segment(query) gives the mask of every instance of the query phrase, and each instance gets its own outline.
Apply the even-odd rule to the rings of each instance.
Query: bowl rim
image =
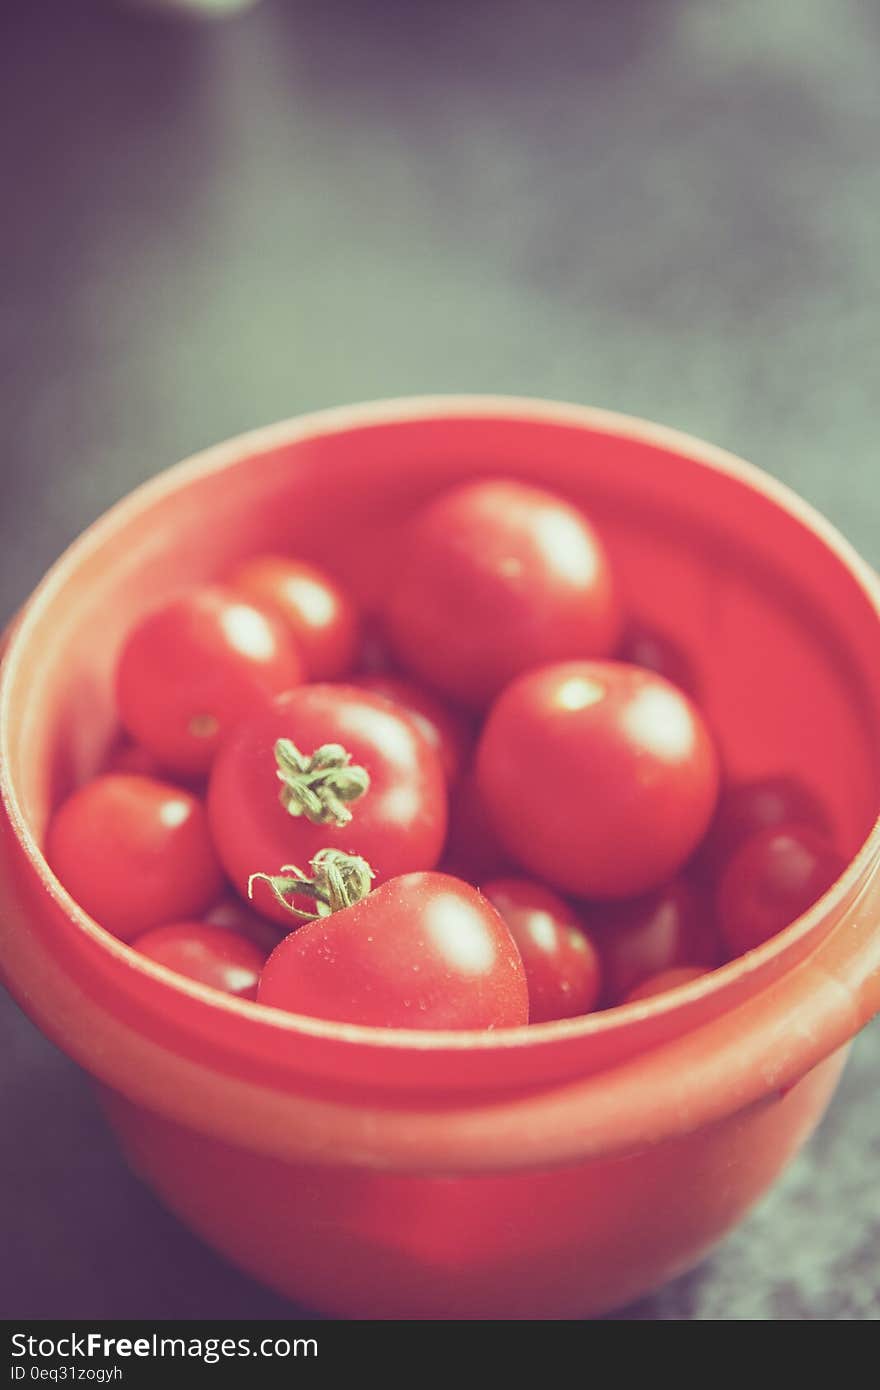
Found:
[[[234,997],[176,974],[112,935],[76,903],[52,871],[23,814],[16,788],[9,774],[10,690],[32,628],[82,561],[131,518],[194,481],[254,457],[306,440],[376,427],[445,419],[503,418],[506,422],[542,423],[608,434],[686,457],[691,462],[727,476],[757,492],[817,537],[845,568],[880,621],[880,578],[833,524],[785,484],[728,451],[671,427],[599,407],[515,395],[454,393],[382,399],[321,409],[242,433],[200,451],[163,470],[120,498],[76,537],[52,565],[12,620],[0,669],[0,798],[18,843],[40,883],[68,920],[102,949],[164,987],[245,1020],[319,1038],[393,1050],[432,1051],[509,1050],[609,1033],[645,1017],[665,1014],[762,967],[796,941],[811,934],[828,913],[858,889],[880,857],[880,813],[866,839],[834,884],[801,916],[768,942],[692,981],[658,996],[577,1017],[492,1031],[391,1029],[312,1018]]]

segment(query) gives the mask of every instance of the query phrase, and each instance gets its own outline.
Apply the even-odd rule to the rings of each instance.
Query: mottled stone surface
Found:
[[[419,391],[496,389],[594,402],[655,418],[722,443],[787,480],[834,519],[871,560],[878,561],[878,448],[880,8],[850,0],[761,5],[756,0],[533,3],[266,3],[240,18],[205,27],[139,18],[102,3],[18,4],[3,7],[0,148],[5,187],[0,243],[3,415],[0,609],[11,611],[67,541],[130,486],[195,448],[247,427],[326,403]],[[85,1081],[5,1000],[0,1006],[0,1243],[0,1314],[67,1317],[280,1315],[285,1306],[217,1261],[176,1225],[126,1173],[101,1128]],[[880,1031],[863,1036],[823,1129],[772,1196],[707,1264],[628,1313],[666,1319],[875,1319],[880,1311],[880,1110],[875,1103]]]

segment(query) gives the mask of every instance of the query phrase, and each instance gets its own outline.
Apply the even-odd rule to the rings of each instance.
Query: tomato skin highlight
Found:
[[[248,938],[233,930],[216,925],[188,921],[168,924],[152,929],[134,939],[131,945],[142,954],[187,978],[240,998],[255,1000],[259,978],[265,961],[265,954]]]
[[[390,1028],[433,1029],[488,1029],[522,1025],[528,1021],[528,994],[524,969],[512,937],[496,910],[470,886],[447,875],[429,872],[408,874],[390,879],[353,906],[301,926],[275,949],[264,968],[257,995],[259,1003],[316,1018]]]
[[[711,967],[720,963],[720,949],[715,935],[714,920],[708,904],[687,881],[679,878],[651,893],[625,902],[584,905],[583,913],[588,930],[598,950],[602,965],[603,1001],[608,1007],[620,1003],[647,979],[681,967]]]
[[[385,698],[412,718],[439,756],[449,784],[456,782],[461,773],[469,753],[472,740],[466,719],[452,710],[434,695],[405,678],[384,674],[364,674],[352,677],[350,684]]]
[[[289,635],[280,620],[246,602],[240,595],[218,586],[205,586],[190,591],[148,613],[133,629],[123,647],[116,672],[116,698],[120,720],[134,739],[155,755],[168,770],[188,777],[207,774],[220,742],[241,719],[302,680],[302,663]]]
[[[843,871],[845,860],[825,838],[809,827],[793,825],[766,829],[750,837],[730,858],[720,878],[717,895],[717,912],[720,931],[731,954],[737,956],[757,947],[773,937],[799,917],[821,897]]]
[[[559,890],[588,898],[619,899],[650,891],[674,875],[699,843],[714,810],[719,778],[717,753],[703,720],[687,696],[663,678],[638,668],[615,662],[575,662],[544,667],[521,676],[504,691],[491,710],[478,747],[477,766],[480,786],[500,841],[517,862]]]
[[[596,1005],[600,989],[600,966],[598,953],[569,905],[561,898],[543,885],[528,879],[495,879],[482,885],[481,891],[497,910],[508,927],[521,956],[528,984],[530,1024],[586,1014]]]
[[[647,979],[629,993],[623,1002],[632,1003],[654,997],[705,976],[709,971],[705,968],[694,966],[682,966],[664,971]]]
[[[485,706],[510,680],[527,668],[564,658],[608,655],[618,640],[620,620],[615,588],[604,546],[586,518],[566,501],[546,491],[514,481],[490,480],[457,486],[428,503],[408,524],[395,586],[386,606],[387,631],[395,655],[405,669],[448,696],[475,707]]]
[[[354,603],[342,586],[326,572],[306,562],[276,555],[260,555],[242,563],[228,578],[229,585],[259,607],[275,613],[290,631],[301,658],[306,679],[311,682],[338,680],[349,675],[354,666],[359,642],[359,619]]]
[[[68,892],[100,925],[126,941],[148,929],[170,921],[192,919],[207,911],[221,896],[224,884],[201,801],[185,790],[153,779],[129,774],[101,774],[72,794],[56,811],[49,826],[46,851],[48,862]]]
[[[364,857],[374,870],[376,884],[402,873],[435,867],[446,835],[447,810],[445,780],[439,758],[410,718],[393,708],[386,699],[352,686],[317,684],[302,686],[281,697],[239,727],[222,746],[215,761],[208,790],[208,812],[218,854],[237,891],[246,898],[250,874],[276,874],[283,865],[294,864],[305,870],[320,849],[328,847]],[[343,828],[291,816],[280,803],[274,746],[279,738],[289,738],[308,755],[324,743],[340,743],[370,775],[369,792],[352,805],[353,820]],[[253,901],[256,910],[289,927],[293,918],[274,898],[266,883],[255,883]]]

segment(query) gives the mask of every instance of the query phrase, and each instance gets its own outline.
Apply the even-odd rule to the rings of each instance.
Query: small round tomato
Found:
[[[203,919],[204,923],[226,930],[230,930],[249,939],[261,950],[264,958],[273,950],[280,940],[278,925],[267,920],[236,895],[231,892],[205,914]]]
[[[231,929],[199,922],[185,921],[156,927],[138,937],[130,944],[142,954],[181,975],[226,993],[250,1000],[256,999],[258,981],[265,961],[265,954],[248,938]]]
[[[410,681],[393,675],[368,674],[352,677],[351,684],[385,698],[412,718],[440,757],[448,782],[453,784],[460,774],[470,749],[471,741],[470,731],[466,719],[442,703],[437,697]]]
[[[509,855],[502,847],[493,826],[475,774],[471,771],[462,776],[450,792],[448,836],[441,865],[445,871],[480,887],[486,880],[507,875],[515,871]]]
[[[403,552],[386,612],[389,636],[398,659],[410,671],[449,696],[475,706],[485,705],[508,681],[528,668],[569,657],[606,655],[613,649],[619,633],[619,614],[610,567],[602,542],[583,515],[566,501],[550,493],[515,481],[483,481],[452,488],[419,511],[406,529]]]
[[[135,626],[123,648],[117,670],[116,691],[119,716],[129,733],[172,771],[187,776],[207,773],[221,739],[237,722],[276,695],[299,683],[303,669],[293,641],[279,619],[257,608],[230,590],[207,586],[193,590],[151,612]]]
[[[620,898],[648,891],[673,876],[693,851],[709,823],[718,790],[718,761],[710,735],[694,705],[683,692],[652,672],[614,662],[577,662],[544,667],[520,677],[503,692],[491,710],[478,749],[477,776],[500,841],[522,865],[557,888],[585,897]]]
[[[620,661],[652,671],[695,698],[698,688],[697,677],[691,660],[682,648],[667,634],[649,625],[633,620],[625,626],[617,654]]]
[[[695,966],[685,966],[667,970],[651,977],[631,991],[623,1002],[631,1003],[651,998],[691,982],[710,973],[707,969]]]
[[[64,801],[51,820],[47,838],[47,860],[67,891],[97,922],[125,941],[162,923],[200,916],[222,895],[223,877],[213,847],[203,804],[189,792],[150,778],[127,774],[105,774],[90,781]]]
[[[594,904],[584,908],[585,921],[602,960],[603,999],[609,1006],[620,1002],[645,980],[675,968],[688,966],[708,968],[718,963],[719,953],[712,917],[704,901],[686,881],[677,878],[654,892],[626,902]]]
[[[711,827],[698,855],[698,867],[707,874],[717,874],[737,849],[756,832],[792,825],[802,825],[830,838],[831,828],[826,809],[814,792],[794,777],[783,775],[774,775],[732,785],[722,790]]]
[[[793,825],[762,830],[752,836],[732,855],[722,873],[717,893],[717,912],[720,931],[732,955],[739,955],[762,944],[798,918],[823,895],[844,869],[844,861],[827,839],[807,826]]]
[[[209,817],[218,853],[236,889],[244,896],[254,873],[276,874],[285,864],[305,865],[325,846],[362,856],[372,864],[378,882],[408,871],[434,867],[440,855],[446,832],[446,788],[440,759],[411,719],[382,698],[351,686],[316,684],[296,688],[239,726],[219,750],[212,772],[208,796]],[[258,910],[278,921],[290,920],[263,883],[255,884],[253,901]],[[302,771],[289,761],[291,744],[303,763]],[[328,748],[336,761],[335,766],[323,766]],[[350,790],[347,784],[355,773],[362,779]],[[349,801],[338,806],[336,792]]]
[[[354,666],[358,642],[358,616],[353,602],[343,587],[324,571],[303,561],[274,555],[261,555],[245,562],[229,577],[228,584],[260,607],[274,612],[283,619],[293,636],[309,681],[332,681],[348,675]]]
[[[519,951],[526,974],[529,996],[529,1022],[536,1023],[571,1017],[589,1012],[597,1001],[600,983],[599,955],[569,905],[560,897],[542,885],[526,879],[496,879],[483,885],[481,891],[497,910],[507,925]]]
[[[278,945],[264,968],[258,991],[258,1002],[292,1012],[336,1021],[390,1028],[427,1029],[491,1029],[525,1024],[528,1020],[528,992],[523,965],[510,933],[496,910],[469,885],[440,873],[412,873],[390,879],[353,905],[303,925]]]

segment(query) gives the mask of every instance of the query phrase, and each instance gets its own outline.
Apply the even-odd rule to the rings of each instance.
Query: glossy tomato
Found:
[[[324,571],[303,561],[275,555],[261,555],[246,561],[229,576],[228,584],[261,608],[267,608],[280,616],[290,630],[302,659],[306,677],[310,681],[328,681],[347,676],[354,667],[359,637],[359,621],[354,603],[342,585]]]
[[[495,909],[468,884],[440,873],[410,873],[387,881],[352,906],[299,927],[277,947],[264,968],[258,991],[258,1002],[292,1012],[343,1022],[394,1028],[423,1029],[489,1029],[525,1024],[528,1020],[528,992],[522,962],[510,933]]]
[[[651,977],[631,991],[624,1002],[631,1003],[655,997],[702,977],[710,972],[705,968],[694,966],[683,966],[665,971]]]
[[[711,827],[698,856],[698,866],[703,873],[716,874],[720,872],[733,853],[755,833],[784,826],[803,825],[830,839],[831,827],[827,811],[816,794],[799,780],[791,776],[779,774],[732,784],[722,790]]]
[[[794,825],[765,829],[750,837],[728,860],[720,879],[717,900],[717,912],[720,931],[731,953],[735,956],[761,945],[799,917],[830,887],[844,869],[844,860],[826,838],[807,826]]]
[[[275,948],[281,938],[278,924],[269,921],[251,908],[249,904],[235,894],[231,892],[205,913],[203,919],[204,923],[232,931],[249,939],[261,950],[264,958]]]
[[[250,939],[233,930],[200,922],[186,921],[157,927],[137,937],[132,944],[139,952],[180,975],[241,998],[256,1000],[257,986],[266,956]]]
[[[385,698],[412,718],[438,754],[450,785],[458,779],[470,750],[472,738],[468,722],[462,714],[453,710],[434,695],[405,678],[379,673],[358,675],[352,678],[350,683]]]
[[[393,708],[385,698],[349,686],[318,684],[296,688],[241,725],[224,744],[215,761],[209,786],[208,810],[217,850],[237,890],[245,896],[253,873],[275,874],[285,864],[305,867],[320,849],[329,847],[360,855],[369,861],[379,882],[398,874],[435,866],[443,847],[447,816],[445,779],[438,755],[410,718]],[[291,741],[307,760],[328,745],[351,758],[340,770],[346,778],[352,768],[366,773],[369,789],[347,804],[348,823],[338,824],[331,813],[314,821],[286,808],[292,783],[323,795],[325,781],[321,767],[297,780],[296,772],[281,782],[278,741]],[[256,884],[253,903],[262,912],[281,922],[289,919],[263,883]]]
[[[241,719],[300,681],[303,669],[292,639],[279,619],[255,607],[230,590],[207,586],[193,590],[151,612],[136,625],[123,648],[117,671],[116,694],[119,715],[128,732],[170,770],[187,776],[207,773],[221,738]]]
[[[68,893],[98,922],[125,941],[158,924],[200,916],[222,895],[223,876],[214,851],[203,804],[189,792],[153,779],[129,774],[105,774],[94,779],[72,794],[58,809],[51,821],[47,839],[47,859]]]
[[[478,749],[478,779],[500,840],[519,862],[554,886],[585,897],[622,898],[651,890],[673,875],[693,851],[709,823],[718,790],[718,762],[713,742],[699,713],[686,695],[658,675],[617,662],[578,662],[549,666],[524,674],[504,691],[490,712]]]
[[[569,657],[604,655],[612,651],[619,634],[618,607],[608,559],[598,535],[579,511],[553,494],[511,480],[469,483],[444,493],[420,511],[407,527],[400,567],[387,607],[388,630],[394,651],[404,667],[441,692],[475,706],[485,705],[508,681],[529,667]]]
[[[529,996],[529,1022],[535,1023],[571,1017],[589,1012],[596,1004],[600,986],[599,955],[572,909],[562,898],[542,885],[529,880],[512,878],[493,880],[482,885],[481,892],[491,902],[507,925],[519,951],[526,974]]]
[[[655,672],[696,699],[698,692],[698,681],[692,661],[684,650],[672,637],[655,627],[637,620],[632,620],[626,624],[617,652],[618,660]]]
[[[601,958],[604,1002],[610,1006],[619,1003],[646,979],[679,967],[710,967],[720,962],[720,953],[710,907],[687,881],[676,879],[651,893],[625,902],[594,904],[584,908],[584,919]]]

